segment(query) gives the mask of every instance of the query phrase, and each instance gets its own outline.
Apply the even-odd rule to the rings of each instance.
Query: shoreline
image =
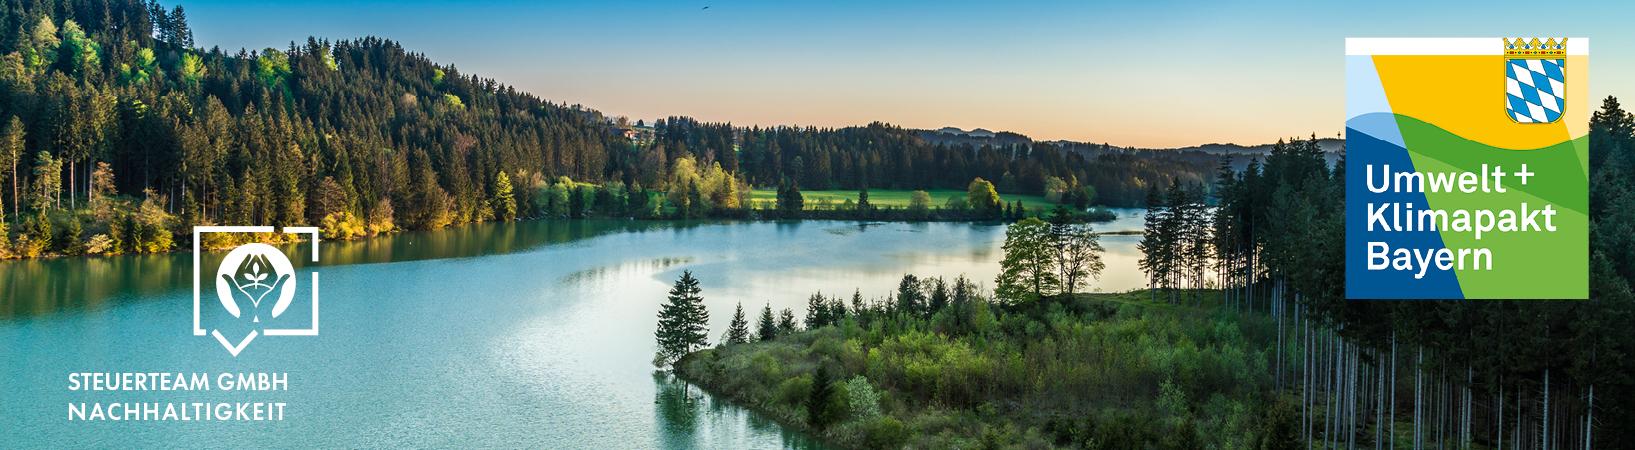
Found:
[[[901,218],[881,217],[872,218],[812,217],[806,213],[812,211],[842,212],[853,213],[845,210],[804,210],[801,217],[780,217],[784,214],[775,210],[747,210],[740,216],[680,218],[674,217],[641,218],[635,217],[528,218],[521,218],[508,222],[561,221],[566,222],[600,220],[642,222],[685,221],[797,222],[810,221],[855,222],[862,224],[915,223],[940,223],[1003,224],[1008,222],[1006,218],[975,219],[966,217],[946,217]],[[53,253],[30,257],[0,258],[0,264],[17,261],[41,261],[74,258],[95,258],[148,255],[164,255],[190,252],[191,243],[179,238],[192,233],[178,234],[170,250],[159,252],[143,253],[127,252],[115,254],[80,254],[76,255]],[[398,228],[371,236],[348,239],[321,239],[330,242],[362,242],[382,238],[394,237],[407,233],[419,233],[452,230],[482,225],[502,224],[508,221],[488,221],[484,222],[472,222],[427,230]],[[1090,209],[1115,215],[1110,216],[1074,215],[1082,223],[1104,223],[1117,220],[1117,216],[1109,210],[1115,207],[1097,206]],[[261,240],[253,241],[277,246],[305,243],[305,239],[288,240]],[[211,246],[200,248],[205,253],[231,250],[235,246]],[[1097,233],[1104,235],[1138,235],[1140,231],[1120,230]],[[236,244],[241,245],[252,241],[247,241]]]

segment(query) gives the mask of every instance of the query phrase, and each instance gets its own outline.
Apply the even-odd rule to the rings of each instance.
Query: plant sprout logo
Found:
[[[201,302],[200,241],[208,233],[273,233],[275,227],[203,226],[194,228],[194,334],[198,336],[211,335],[236,358],[257,336],[314,336],[318,334],[319,312],[318,289],[319,273],[313,269],[306,290],[310,292],[310,313],[290,308],[298,303],[297,292],[303,287],[298,273],[288,256],[281,249],[262,243],[242,244],[227,253],[210,278],[221,310],[205,311],[200,307],[210,302]],[[283,233],[306,235],[311,244],[311,262],[318,262],[318,230],[312,227],[283,227]],[[202,323],[207,316],[212,327],[207,333]],[[236,343],[227,336],[243,333]],[[289,328],[291,320],[303,326]]]
[[[272,307],[271,317],[277,318],[287,309],[293,298],[297,282],[290,277],[294,272],[293,266],[286,256],[270,245],[259,243],[251,243],[237,247],[228,254],[218,269],[216,283],[217,296],[223,307],[234,317],[242,317],[244,313],[239,305],[248,303],[253,323],[260,323],[260,309],[263,301],[271,294],[277,293],[276,302]]]

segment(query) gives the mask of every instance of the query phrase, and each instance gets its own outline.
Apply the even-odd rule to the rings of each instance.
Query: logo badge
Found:
[[[1565,70],[1567,38],[1542,40],[1538,39],[1504,38],[1504,45],[1506,82],[1505,103],[1507,116],[1518,123],[1553,123],[1560,119],[1564,110],[1565,84]]]
[[[212,272],[201,270],[201,238],[212,233],[274,233],[276,228],[269,226],[199,226],[193,230],[194,296],[194,336],[210,335],[236,358],[257,336],[317,336],[319,327],[319,272],[311,269],[308,280],[301,280],[302,276],[283,250],[267,244],[256,242],[239,245],[226,254]],[[316,263],[319,258],[319,235],[316,227],[283,227],[283,234],[304,235],[309,242],[310,261]],[[297,292],[302,290],[309,292],[309,309],[291,307],[302,302]],[[204,286],[213,287],[216,302],[201,301]]]

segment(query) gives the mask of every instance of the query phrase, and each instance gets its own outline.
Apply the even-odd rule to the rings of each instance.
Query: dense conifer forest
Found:
[[[559,103],[427,59],[391,40],[373,37],[334,41],[316,38],[260,49],[224,50],[195,43],[184,8],[132,0],[0,1],[0,188],[5,243],[0,257],[161,252],[176,247],[191,226],[209,224],[320,225],[329,237],[343,239],[403,229],[433,229],[463,223],[545,217],[743,217],[750,188],[867,189],[963,189],[977,176],[994,181],[1000,193],[1024,193],[1112,206],[1139,206],[1145,183],[1171,173],[1202,181],[1210,168],[1180,155],[1112,149],[1092,155],[1046,143],[930,143],[909,130],[881,123],[836,129],[803,127],[748,128],[678,117],[636,123],[582,106]]]

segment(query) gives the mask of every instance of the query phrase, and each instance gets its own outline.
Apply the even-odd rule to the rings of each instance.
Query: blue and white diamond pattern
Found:
[[[1508,59],[1506,66],[1506,100],[1507,114],[1518,123],[1553,123],[1561,117],[1564,104],[1564,59]]]

